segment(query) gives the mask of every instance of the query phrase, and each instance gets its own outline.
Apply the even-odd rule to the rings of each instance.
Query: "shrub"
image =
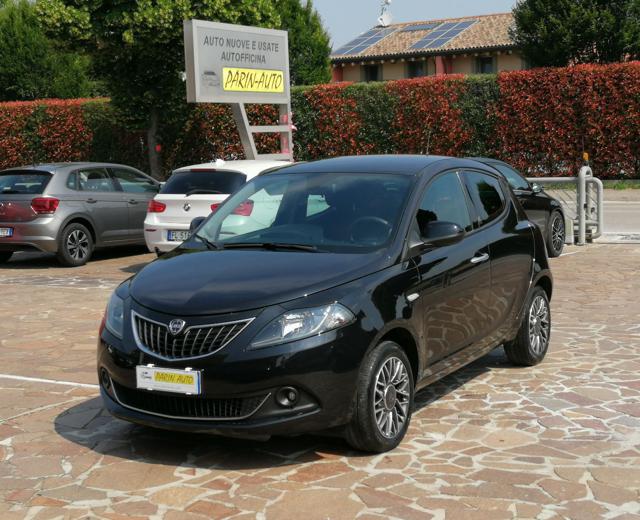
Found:
[[[640,178],[640,62],[605,66],[586,65],[562,69],[547,69],[502,73],[497,76],[463,76],[432,77],[383,83],[355,84],[345,83],[293,88],[292,93],[293,121],[297,128],[294,137],[294,151],[297,161],[345,155],[398,153],[425,153],[461,156],[493,156],[510,162],[529,175],[571,175],[576,173],[583,151],[590,152],[595,174],[603,178]],[[39,161],[88,160],[122,162],[147,171],[146,136],[141,132],[126,129],[127,124],[106,99],[0,103],[0,168]],[[224,105],[186,105],[175,111],[178,115],[161,130],[165,173],[182,165],[211,161],[216,158],[233,159],[244,158],[239,136],[229,109]],[[276,124],[278,115],[274,106],[250,106],[247,110],[252,124]],[[278,134],[262,134],[255,139],[261,153],[273,153],[279,149]]]

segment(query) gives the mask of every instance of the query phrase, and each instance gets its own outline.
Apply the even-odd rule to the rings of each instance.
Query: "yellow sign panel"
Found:
[[[242,92],[271,93],[283,93],[285,90],[283,71],[275,70],[250,69],[242,68],[229,68],[225,67],[223,70],[223,84],[222,86],[224,91]]]
[[[173,373],[159,372],[155,372],[155,381],[158,382],[177,384],[194,385],[194,377],[191,375],[185,375]]]

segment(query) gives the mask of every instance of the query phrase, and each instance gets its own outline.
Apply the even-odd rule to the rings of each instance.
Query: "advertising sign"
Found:
[[[283,104],[289,103],[289,72],[288,35],[286,31],[275,30],[188,19],[184,24],[184,41],[186,66],[187,102],[228,103],[260,103]]]

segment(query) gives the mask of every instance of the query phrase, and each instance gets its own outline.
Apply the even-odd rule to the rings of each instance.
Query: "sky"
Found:
[[[381,0],[314,0],[313,4],[322,17],[325,25],[331,36],[334,50],[377,24],[377,19],[380,13]],[[515,0],[393,0],[389,10],[393,17],[393,22],[403,22],[466,16],[510,11],[515,4]]]

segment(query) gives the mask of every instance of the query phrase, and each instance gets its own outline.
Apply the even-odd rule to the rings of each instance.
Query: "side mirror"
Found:
[[[189,230],[190,234],[196,233],[195,232],[206,219],[206,217],[196,217],[191,221]]]
[[[534,183],[531,185],[531,189],[533,193],[538,194],[536,193],[540,193],[543,191],[543,187],[540,185],[536,183]]]
[[[421,231],[422,239],[429,245],[438,247],[452,245],[459,242],[464,238],[465,232],[460,226],[452,222],[440,221],[431,221],[421,226]]]

